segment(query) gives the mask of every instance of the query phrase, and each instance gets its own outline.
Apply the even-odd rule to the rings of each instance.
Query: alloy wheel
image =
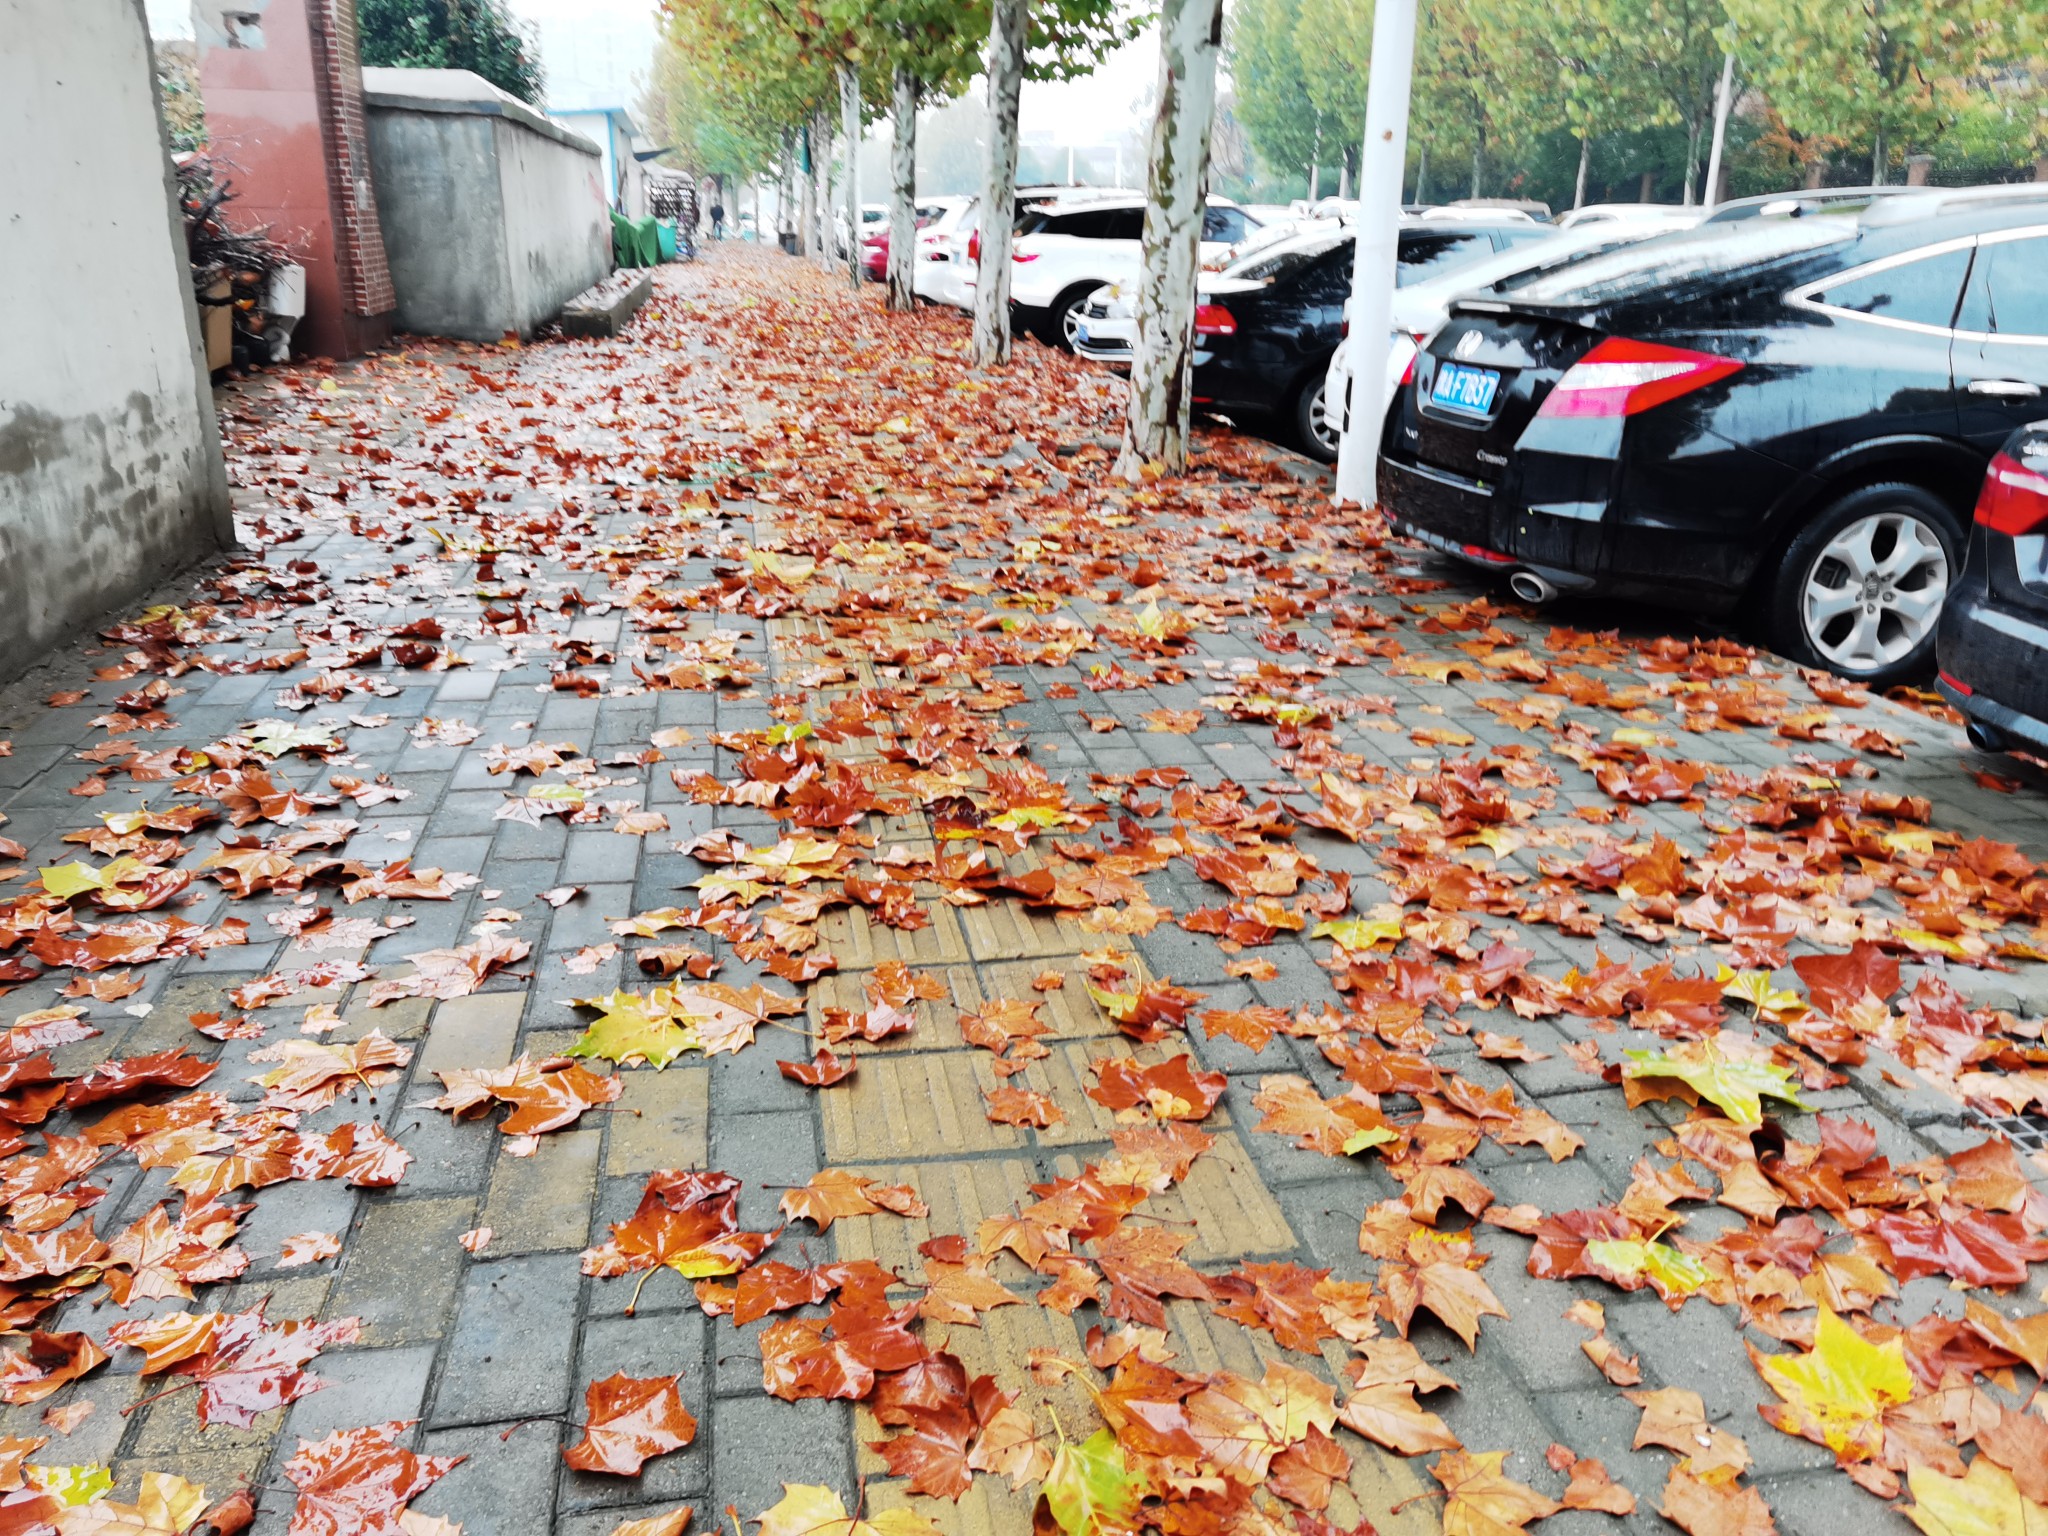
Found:
[[[1330,416],[1327,400],[1327,380],[1317,382],[1307,407],[1307,426],[1310,434],[1318,445],[1334,457],[1340,450],[1340,437]]]
[[[1870,673],[1901,661],[1925,640],[1937,624],[1950,579],[1950,560],[1936,529],[1910,512],[1882,512],[1860,517],[1840,530],[1814,558],[1802,593],[1801,614],[1806,640],[1818,658],[1847,673]]]
[[[1061,317],[1061,327],[1067,348],[1070,352],[1077,347],[1079,327],[1084,323],[1085,300],[1078,300],[1064,308]]]

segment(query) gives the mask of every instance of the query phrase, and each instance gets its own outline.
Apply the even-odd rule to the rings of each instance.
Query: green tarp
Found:
[[[620,267],[653,267],[661,260],[660,243],[654,218],[627,220],[614,210],[611,215],[616,264]]]
[[[668,221],[657,220],[657,230],[660,259],[664,261],[674,260],[678,250],[678,232],[675,224]]]

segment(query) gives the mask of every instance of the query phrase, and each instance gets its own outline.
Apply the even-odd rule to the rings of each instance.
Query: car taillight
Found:
[[[1035,252],[1013,251],[1012,258],[1014,262],[1023,263],[1037,260],[1040,253]]]
[[[1222,306],[1211,304],[1198,304],[1194,316],[1194,330],[1197,335],[1235,335],[1238,324],[1228,310]]]
[[[1996,533],[2012,537],[2036,532],[2048,523],[2048,478],[2002,452],[1992,458],[1975,508],[1974,521]]]
[[[1717,355],[1612,336],[1601,341],[1580,360],[1567,369],[1537,412],[1539,416],[1572,418],[1633,416],[1738,372],[1743,363]]]
[[[979,263],[981,247],[978,230],[971,233],[968,243],[967,252],[968,259],[972,262]]]
[[[1418,356],[1418,352],[1411,350],[1405,364],[1404,370],[1399,382],[1400,387],[1405,388],[1413,383],[1415,376]]]

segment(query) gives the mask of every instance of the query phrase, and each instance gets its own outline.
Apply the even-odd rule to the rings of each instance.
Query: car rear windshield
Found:
[[[1846,245],[1856,239],[1856,227],[1846,220],[1815,217],[1795,221],[1753,220],[1689,230],[1657,237],[1540,276],[1514,290],[1516,302],[1562,308],[1600,305],[1663,293],[1673,294],[1752,271],[1760,271],[1834,245]]]
[[[1261,254],[1255,259],[1238,263],[1227,269],[1225,275],[1232,278],[1259,281],[1277,281],[1298,271],[1341,245],[1350,243],[1353,234],[1347,230],[1338,230],[1300,240],[1277,250]]]

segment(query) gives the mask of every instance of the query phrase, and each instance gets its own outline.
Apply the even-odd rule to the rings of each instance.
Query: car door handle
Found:
[[[2041,393],[2040,387],[2032,382],[2012,379],[1975,379],[1966,386],[1967,392],[1974,394],[2007,398],[2029,398],[2037,396]]]

